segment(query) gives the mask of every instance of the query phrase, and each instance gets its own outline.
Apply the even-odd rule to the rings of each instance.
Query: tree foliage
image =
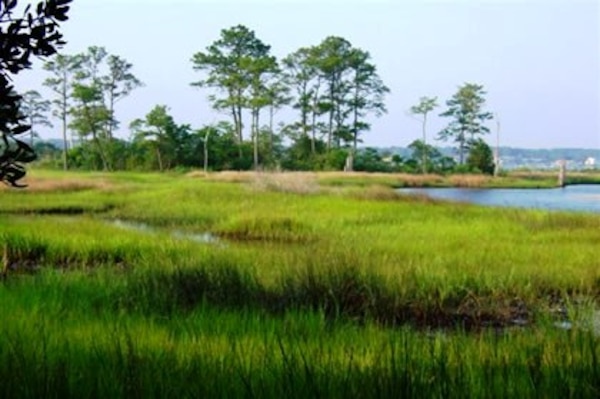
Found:
[[[492,114],[483,110],[485,103],[485,92],[482,85],[470,83],[465,83],[446,103],[448,109],[439,116],[452,118],[448,126],[439,133],[439,138],[444,141],[451,140],[455,141],[458,145],[459,162],[462,166],[464,162],[464,157],[468,149],[470,144],[474,142],[477,136],[489,133],[489,128],[485,126],[485,122],[492,118]]]
[[[156,162],[160,171],[170,167],[171,163],[176,162],[175,156],[177,145],[177,137],[176,133],[177,127],[171,115],[169,115],[167,106],[163,105],[157,105],[148,113],[144,119],[139,119],[135,120],[130,124],[130,128],[134,136],[134,141],[145,141],[151,144],[154,149],[156,156]]]
[[[39,137],[39,133],[37,131],[36,126],[41,126],[52,127],[52,123],[48,119],[47,115],[50,110],[50,101],[43,99],[40,93],[34,90],[29,90],[22,95],[21,111],[24,115],[30,127],[30,146],[33,147],[35,137]]]
[[[293,108],[299,111],[301,119],[297,122],[287,126],[288,135],[295,135],[297,139],[307,142],[310,130],[310,154],[314,155],[316,152],[316,126],[315,121],[318,114],[318,109],[317,104],[319,96],[320,82],[321,82],[312,58],[313,49],[304,47],[286,57],[282,60],[284,80],[288,87],[291,94],[291,103]]]
[[[370,129],[370,125],[364,118],[370,113],[380,116],[387,111],[385,104],[385,95],[390,92],[389,88],[384,84],[377,73],[376,66],[370,62],[370,53],[359,49],[352,49],[349,61],[350,77],[349,87],[350,97],[347,103],[349,113],[352,119],[350,129],[353,151],[356,152],[359,139],[361,133]]]
[[[175,123],[166,105],[157,105],[143,118],[134,120],[129,126],[132,140],[127,141],[113,137],[119,122],[115,116],[115,105],[142,84],[132,72],[133,66],[123,58],[108,53],[104,47],[91,46],[84,52],[71,56],[59,55],[43,66],[52,75],[43,83],[54,92],[53,114],[63,122],[63,153],[72,155],[74,166],[112,170],[126,168],[167,170],[175,168],[202,167],[206,170],[278,168],[308,170],[338,170],[446,172],[454,166],[453,161],[428,144],[426,127],[429,115],[437,106],[437,97],[422,97],[409,111],[422,122],[423,137],[408,146],[413,155],[404,159],[372,149],[359,149],[363,135],[371,129],[371,120],[387,112],[385,98],[390,91],[381,78],[369,52],[354,46],[344,37],[330,36],[315,45],[302,47],[279,61],[271,52],[271,47],[256,36],[255,32],[242,25],[221,30],[219,37],[203,51],[195,53],[191,60],[193,69],[204,75],[191,85],[209,90],[208,97],[213,109],[229,116],[229,121],[207,124],[198,129]],[[457,143],[461,166],[468,151],[467,167],[485,171],[485,148],[478,137],[489,131],[485,123],[492,115],[484,110],[486,93],[481,85],[465,83],[447,103],[448,109],[440,115],[452,119],[438,137],[443,140],[451,139]],[[297,112],[293,122],[275,121],[275,114],[287,105]],[[67,153],[67,127],[78,135],[78,144]],[[68,165],[64,156],[64,169]]]
[[[435,173],[445,173],[450,171],[454,168],[455,164],[454,160],[450,157],[445,156],[435,147],[426,143],[421,140],[415,140],[407,147],[412,151],[412,155],[410,159],[412,165],[418,170],[426,170]],[[427,162],[427,165],[423,166],[422,162]]]
[[[23,164],[35,160],[35,153],[30,145],[16,138],[30,129],[25,117],[20,110],[22,97],[15,92],[11,80],[11,76],[31,67],[31,57],[46,57],[56,53],[57,49],[64,44],[61,34],[58,29],[60,23],[66,21],[70,0],[48,0],[40,2],[33,8],[28,4],[20,17],[15,17],[14,13],[18,4],[18,0],[0,0],[0,74],[0,181],[15,187],[23,187],[18,181],[27,174]]]
[[[144,85],[132,72],[133,65],[123,58],[116,55],[108,55],[106,60],[107,70],[106,75],[101,78],[102,85],[104,90],[108,110],[111,117],[111,123],[108,124],[108,137],[113,139],[113,130],[117,123],[115,116],[115,104],[122,99],[126,97],[135,89]]]
[[[490,175],[494,173],[494,158],[492,150],[488,144],[482,138],[478,138],[471,142],[466,162],[471,170],[476,171]]]
[[[239,149],[239,158],[243,157],[242,145],[244,140],[243,132],[244,128],[244,110],[249,110],[251,119],[250,134],[253,146],[253,159],[255,170],[259,166],[259,148],[260,114],[262,109],[269,106],[275,106],[278,99],[274,94],[273,87],[270,83],[279,71],[278,63],[275,57],[270,54],[270,47],[258,38],[253,31],[242,25],[238,25],[227,29],[223,29],[219,39],[214,42],[203,52],[198,52],[192,56],[193,70],[205,72],[206,76],[202,80],[192,83],[193,86],[207,87],[217,91],[208,96],[214,109],[224,111],[231,115]]]
[[[63,169],[68,170],[68,158],[67,156],[69,147],[72,147],[72,136],[70,141],[67,134],[68,128],[68,115],[72,102],[70,94],[75,72],[79,69],[81,58],[77,56],[58,54],[43,64],[44,70],[48,71],[51,75],[44,80],[44,86],[49,87],[55,96],[51,103],[52,115],[60,120],[62,129],[63,149]]]
[[[75,83],[72,88],[73,106],[70,111],[72,119],[69,126],[78,133],[81,138],[88,139],[92,142],[96,152],[102,161],[102,168],[107,171],[112,169],[108,152],[106,147],[107,139],[107,135],[106,126],[111,123],[111,116],[109,111],[103,102],[103,98],[101,88],[96,84]]]
[[[311,147],[310,158],[316,158],[319,140],[324,140],[326,153],[335,149],[346,148],[352,160],[362,133],[371,129],[366,117],[372,114],[379,116],[386,112],[384,98],[389,91],[380,78],[368,52],[354,47],[349,41],[341,37],[329,36],[316,46],[301,48],[283,59],[284,72],[293,97],[292,106],[300,112],[300,119],[286,127],[286,133],[294,140],[300,140],[300,149],[309,137]],[[352,162],[346,165],[352,170]]]
[[[71,120],[68,126],[76,132],[81,140],[89,140],[93,145],[89,147],[95,151],[102,162],[102,170],[112,170],[118,157],[112,150],[115,146],[113,132],[119,123],[115,116],[115,103],[130,94],[132,90],[143,85],[131,71],[132,65],[120,57],[109,54],[104,47],[91,46],[84,52],[71,57],[74,61],[73,80],[70,87],[72,101],[69,113]]]
[[[279,63],[270,53],[270,47],[255,36],[254,32],[241,24],[221,31],[221,37],[203,52],[196,53],[192,58],[193,68],[205,73],[204,79],[191,84],[211,89],[210,100],[214,109],[230,114],[236,133],[238,146],[242,146],[245,115],[250,115],[250,138],[252,143],[254,168],[258,168],[260,164],[274,165],[275,143],[283,139],[275,134],[273,116],[278,107],[289,104],[300,113],[299,120],[283,126],[280,132],[293,141],[299,140],[296,149],[303,148],[305,143],[310,142],[310,153],[292,151],[315,160],[318,154],[318,141],[324,139],[326,144],[325,151],[328,152],[335,148],[349,148],[355,152],[361,134],[371,128],[366,117],[372,114],[378,116],[385,112],[384,97],[389,91],[380,78],[368,52],[353,47],[349,41],[341,37],[329,36],[317,45],[301,48],[286,57]],[[269,110],[268,129],[261,125],[261,112],[265,109]],[[242,157],[241,147],[238,156]]]

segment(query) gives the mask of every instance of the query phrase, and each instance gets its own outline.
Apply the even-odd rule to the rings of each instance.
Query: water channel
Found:
[[[600,213],[600,185],[574,185],[561,188],[543,189],[514,189],[482,188],[402,188],[397,191],[402,194],[409,194],[424,195],[431,198],[490,206],[527,208],[534,209],[559,210]]]

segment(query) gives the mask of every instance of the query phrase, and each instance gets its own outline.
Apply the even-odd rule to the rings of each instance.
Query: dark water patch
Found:
[[[85,214],[95,214],[108,212],[114,209],[115,205],[109,205],[97,208],[81,206],[75,206],[56,206],[33,208],[20,208],[9,210],[0,210],[0,213],[6,214],[27,215],[63,216],[77,216]]]
[[[55,207],[46,207],[30,209],[19,209],[12,211],[4,211],[4,213],[23,214],[51,215],[64,215],[66,216],[81,215],[85,213],[90,210],[83,207],[77,206],[59,206]]]
[[[50,253],[47,246],[41,245],[33,245],[25,248],[17,248],[8,246],[4,254],[1,268],[2,274],[6,277],[18,275],[29,275],[38,273],[44,268],[71,270],[92,269],[107,265],[115,269],[123,269],[131,267],[131,263],[127,256],[120,251],[97,249],[80,253]]]
[[[43,266],[38,260],[30,260],[25,259],[7,263],[3,268],[1,274],[4,279],[15,274],[34,274],[40,271]]]
[[[72,206],[74,207],[58,207],[42,208],[34,210],[33,213],[44,215],[80,215],[85,213],[86,209],[82,207]]]

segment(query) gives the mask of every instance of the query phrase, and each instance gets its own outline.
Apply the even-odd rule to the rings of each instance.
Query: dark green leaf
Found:
[[[12,130],[12,134],[15,135],[19,135],[24,133],[30,130],[31,126],[27,125],[21,125],[19,126],[18,126],[13,129]]]

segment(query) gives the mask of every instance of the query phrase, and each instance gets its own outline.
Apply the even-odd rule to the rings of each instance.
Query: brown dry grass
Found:
[[[369,181],[375,184],[395,186],[403,186],[418,187],[444,184],[445,180],[443,176],[433,174],[419,175],[403,173],[383,173],[361,172],[320,172],[316,175],[321,182],[336,180],[352,182]]]
[[[103,179],[99,180],[94,180],[71,178],[44,178],[27,176],[19,183],[27,185],[27,191],[34,192],[53,192],[57,191],[62,192],[74,192],[92,189],[103,190],[107,190],[113,187],[113,184]],[[14,189],[4,185],[0,185],[0,190],[7,190]]]
[[[485,185],[491,181],[491,177],[483,175],[471,175],[468,174],[464,175],[455,175],[449,176],[448,180],[452,186],[461,187],[481,187]]]
[[[514,178],[525,179],[538,180],[553,179],[557,178],[557,171],[511,171],[510,176]],[[568,172],[568,175],[571,176],[578,175],[576,172]]]
[[[319,185],[317,179],[316,173],[300,172],[288,172],[284,173],[258,173],[254,174],[251,183],[252,188],[262,191],[271,191],[301,194],[314,194],[320,191]]]
[[[311,172],[264,172],[242,171],[229,171],[205,173],[202,171],[194,171],[185,175],[192,178],[202,178],[210,181],[234,183],[246,183],[253,189],[261,191],[273,191],[306,194],[310,194],[319,192],[319,186],[317,180],[317,173]]]
[[[243,172],[233,171],[205,173],[201,171],[188,173],[189,177],[203,178],[209,181],[244,183],[256,189],[263,190],[300,193],[335,192],[337,188],[351,186],[365,187],[374,185],[378,186],[379,194],[388,196],[382,192],[381,187],[433,187],[446,186],[474,188],[496,186],[508,178],[496,178],[487,175],[465,174],[445,176],[433,174],[420,175],[401,173],[378,173],[356,172],[257,172],[247,171]],[[548,172],[519,172],[511,173],[508,179],[541,180],[554,179],[554,173]],[[508,186],[518,184],[514,182],[508,182]],[[580,174],[574,173],[569,176],[575,177]]]
[[[355,189],[350,192],[350,196],[354,198],[367,200],[384,201],[392,201],[402,199],[398,193],[392,188],[384,185],[375,184],[358,190]]]
[[[404,183],[405,186],[416,187],[420,187],[434,185],[438,185],[443,184],[446,180],[446,178],[440,175],[430,174],[421,175],[407,174],[394,174],[395,178]]]
[[[433,174],[419,175],[400,173],[337,172],[269,172],[235,171],[212,172],[194,171],[186,175],[192,178],[201,178],[211,181],[242,183],[248,183],[259,189],[303,193],[313,193],[319,191],[319,185],[329,185],[333,182],[362,183],[362,185],[371,184],[383,186],[407,186],[412,187],[435,186],[443,185],[447,181],[445,177]]]
[[[249,182],[256,173],[254,172],[227,171],[219,172],[210,172],[206,173],[203,171],[193,171],[186,174],[187,177],[196,178],[203,178],[207,180],[214,181],[226,182],[239,183]]]

